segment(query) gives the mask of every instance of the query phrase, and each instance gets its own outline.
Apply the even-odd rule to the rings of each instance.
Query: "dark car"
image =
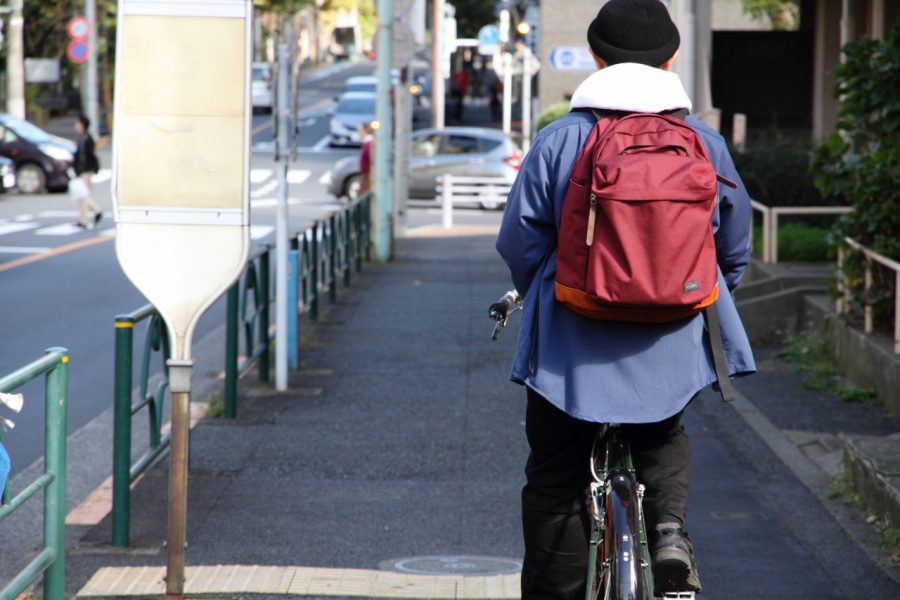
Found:
[[[8,114],[0,114],[0,155],[12,159],[15,165],[16,180],[19,191],[25,193],[34,193],[44,190],[64,190],[67,186],[69,178],[67,171],[72,165],[76,146],[74,142],[50,134],[29,122],[17,118]]]

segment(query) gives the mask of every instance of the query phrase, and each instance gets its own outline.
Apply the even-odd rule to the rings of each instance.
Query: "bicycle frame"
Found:
[[[654,588],[648,543],[642,505],[644,486],[637,482],[629,448],[618,425],[604,425],[595,439],[591,460],[592,481],[589,488],[591,521],[586,600],[608,599],[649,600],[653,598]]]

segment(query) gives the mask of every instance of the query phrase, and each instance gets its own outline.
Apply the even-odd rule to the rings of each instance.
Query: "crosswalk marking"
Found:
[[[0,246],[0,254],[34,254],[47,252],[51,249],[47,247],[31,247],[9,246]]]
[[[255,225],[251,225],[250,230],[250,235],[251,239],[256,240],[266,237],[274,231],[274,226]]]
[[[58,225],[40,228],[33,232],[35,235],[46,236],[69,236],[84,230],[73,223],[65,223]]]
[[[251,169],[250,174],[250,179],[251,183],[256,183],[256,184],[264,182],[270,178],[273,174],[273,169]]]
[[[311,172],[307,170],[290,170],[287,175],[287,180],[289,184],[301,184],[307,180],[311,176]]]
[[[33,222],[23,222],[21,223],[14,223],[0,224],[0,235],[2,235],[24,231],[40,227],[39,223]]]
[[[30,214],[22,214],[24,215],[19,215],[13,218],[14,223],[15,222],[19,222],[32,221],[34,220],[34,215]]]

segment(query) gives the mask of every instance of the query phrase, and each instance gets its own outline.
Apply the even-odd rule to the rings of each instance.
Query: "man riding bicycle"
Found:
[[[619,423],[628,439],[639,480],[646,486],[644,505],[658,593],[701,590],[691,542],[683,528],[686,515],[690,461],[689,441],[682,424],[683,411],[700,390],[718,380],[703,314],[666,323],[642,323],[591,319],[577,314],[556,300],[557,248],[563,204],[574,163],[598,119],[609,113],[686,113],[692,105],[677,75],[670,72],[681,39],[661,0],[609,0],[587,28],[587,37],[598,71],[586,79],[573,94],[570,113],[544,128],[534,141],[510,193],[496,247],[509,267],[515,287],[525,302],[511,379],[527,387],[526,432],[530,448],[522,497],[525,555],[522,577],[522,598],[583,598],[587,567],[588,525],[584,494],[590,477],[587,466],[598,423]],[[750,203],[721,135],[689,115],[684,120],[699,135],[717,174],[737,184],[735,188],[718,185],[718,205],[712,218],[721,293],[716,303],[728,372],[732,376],[755,372],[751,349],[730,293],[740,282],[749,259]]]

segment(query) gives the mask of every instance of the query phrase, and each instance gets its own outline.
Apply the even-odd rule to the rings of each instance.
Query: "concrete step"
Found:
[[[900,432],[886,436],[848,435],[844,437],[845,443],[845,462],[855,490],[860,496],[866,508],[880,518],[887,516],[895,526],[900,525]]]

